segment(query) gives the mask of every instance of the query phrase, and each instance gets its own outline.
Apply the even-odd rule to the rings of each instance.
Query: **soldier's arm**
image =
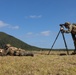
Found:
[[[65,33],[71,33],[72,29],[72,25],[69,25],[71,26],[67,29],[69,30],[64,30]]]

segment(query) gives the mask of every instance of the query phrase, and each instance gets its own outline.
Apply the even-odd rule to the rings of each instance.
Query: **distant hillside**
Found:
[[[20,48],[27,50],[39,50],[39,48],[34,46],[31,46],[24,42],[14,37],[3,32],[0,32],[0,48],[3,48],[4,44],[10,44],[15,47]]]

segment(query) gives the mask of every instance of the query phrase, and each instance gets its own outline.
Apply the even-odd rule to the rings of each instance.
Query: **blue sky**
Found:
[[[33,46],[35,46],[43,48],[51,48],[52,45],[60,29],[59,24],[61,24],[67,22],[67,21],[72,23],[76,23],[76,0],[0,0],[0,31],[3,32],[4,32],[13,36]],[[65,48],[63,40],[61,34],[60,34],[55,44],[54,48]],[[70,34],[65,34],[65,37],[67,42],[68,48],[74,48],[73,45],[72,36],[71,38]]]

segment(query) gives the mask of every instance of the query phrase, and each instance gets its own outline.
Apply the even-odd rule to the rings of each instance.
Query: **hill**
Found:
[[[39,48],[34,46],[29,45],[26,43],[18,39],[13,36],[10,35],[3,32],[0,32],[0,48],[3,48],[5,44],[10,44],[15,47],[20,48],[27,50],[39,50]]]

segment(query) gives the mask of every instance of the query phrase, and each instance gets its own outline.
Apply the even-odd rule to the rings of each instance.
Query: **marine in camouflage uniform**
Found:
[[[66,33],[71,33],[74,44],[75,49],[74,52],[75,54],[76,52],[76,26],[68,22],[65,22],[64,26],[67,30],[62,29],[63,32]]]
[[[26,53],[26,51],[20,48],[18,48],[14,47],[9,44],[6,44],[5,46],[5,50],[8,51],[7,54],[13,56],[32,56],[33,58],[34,54],[32,53]]]

